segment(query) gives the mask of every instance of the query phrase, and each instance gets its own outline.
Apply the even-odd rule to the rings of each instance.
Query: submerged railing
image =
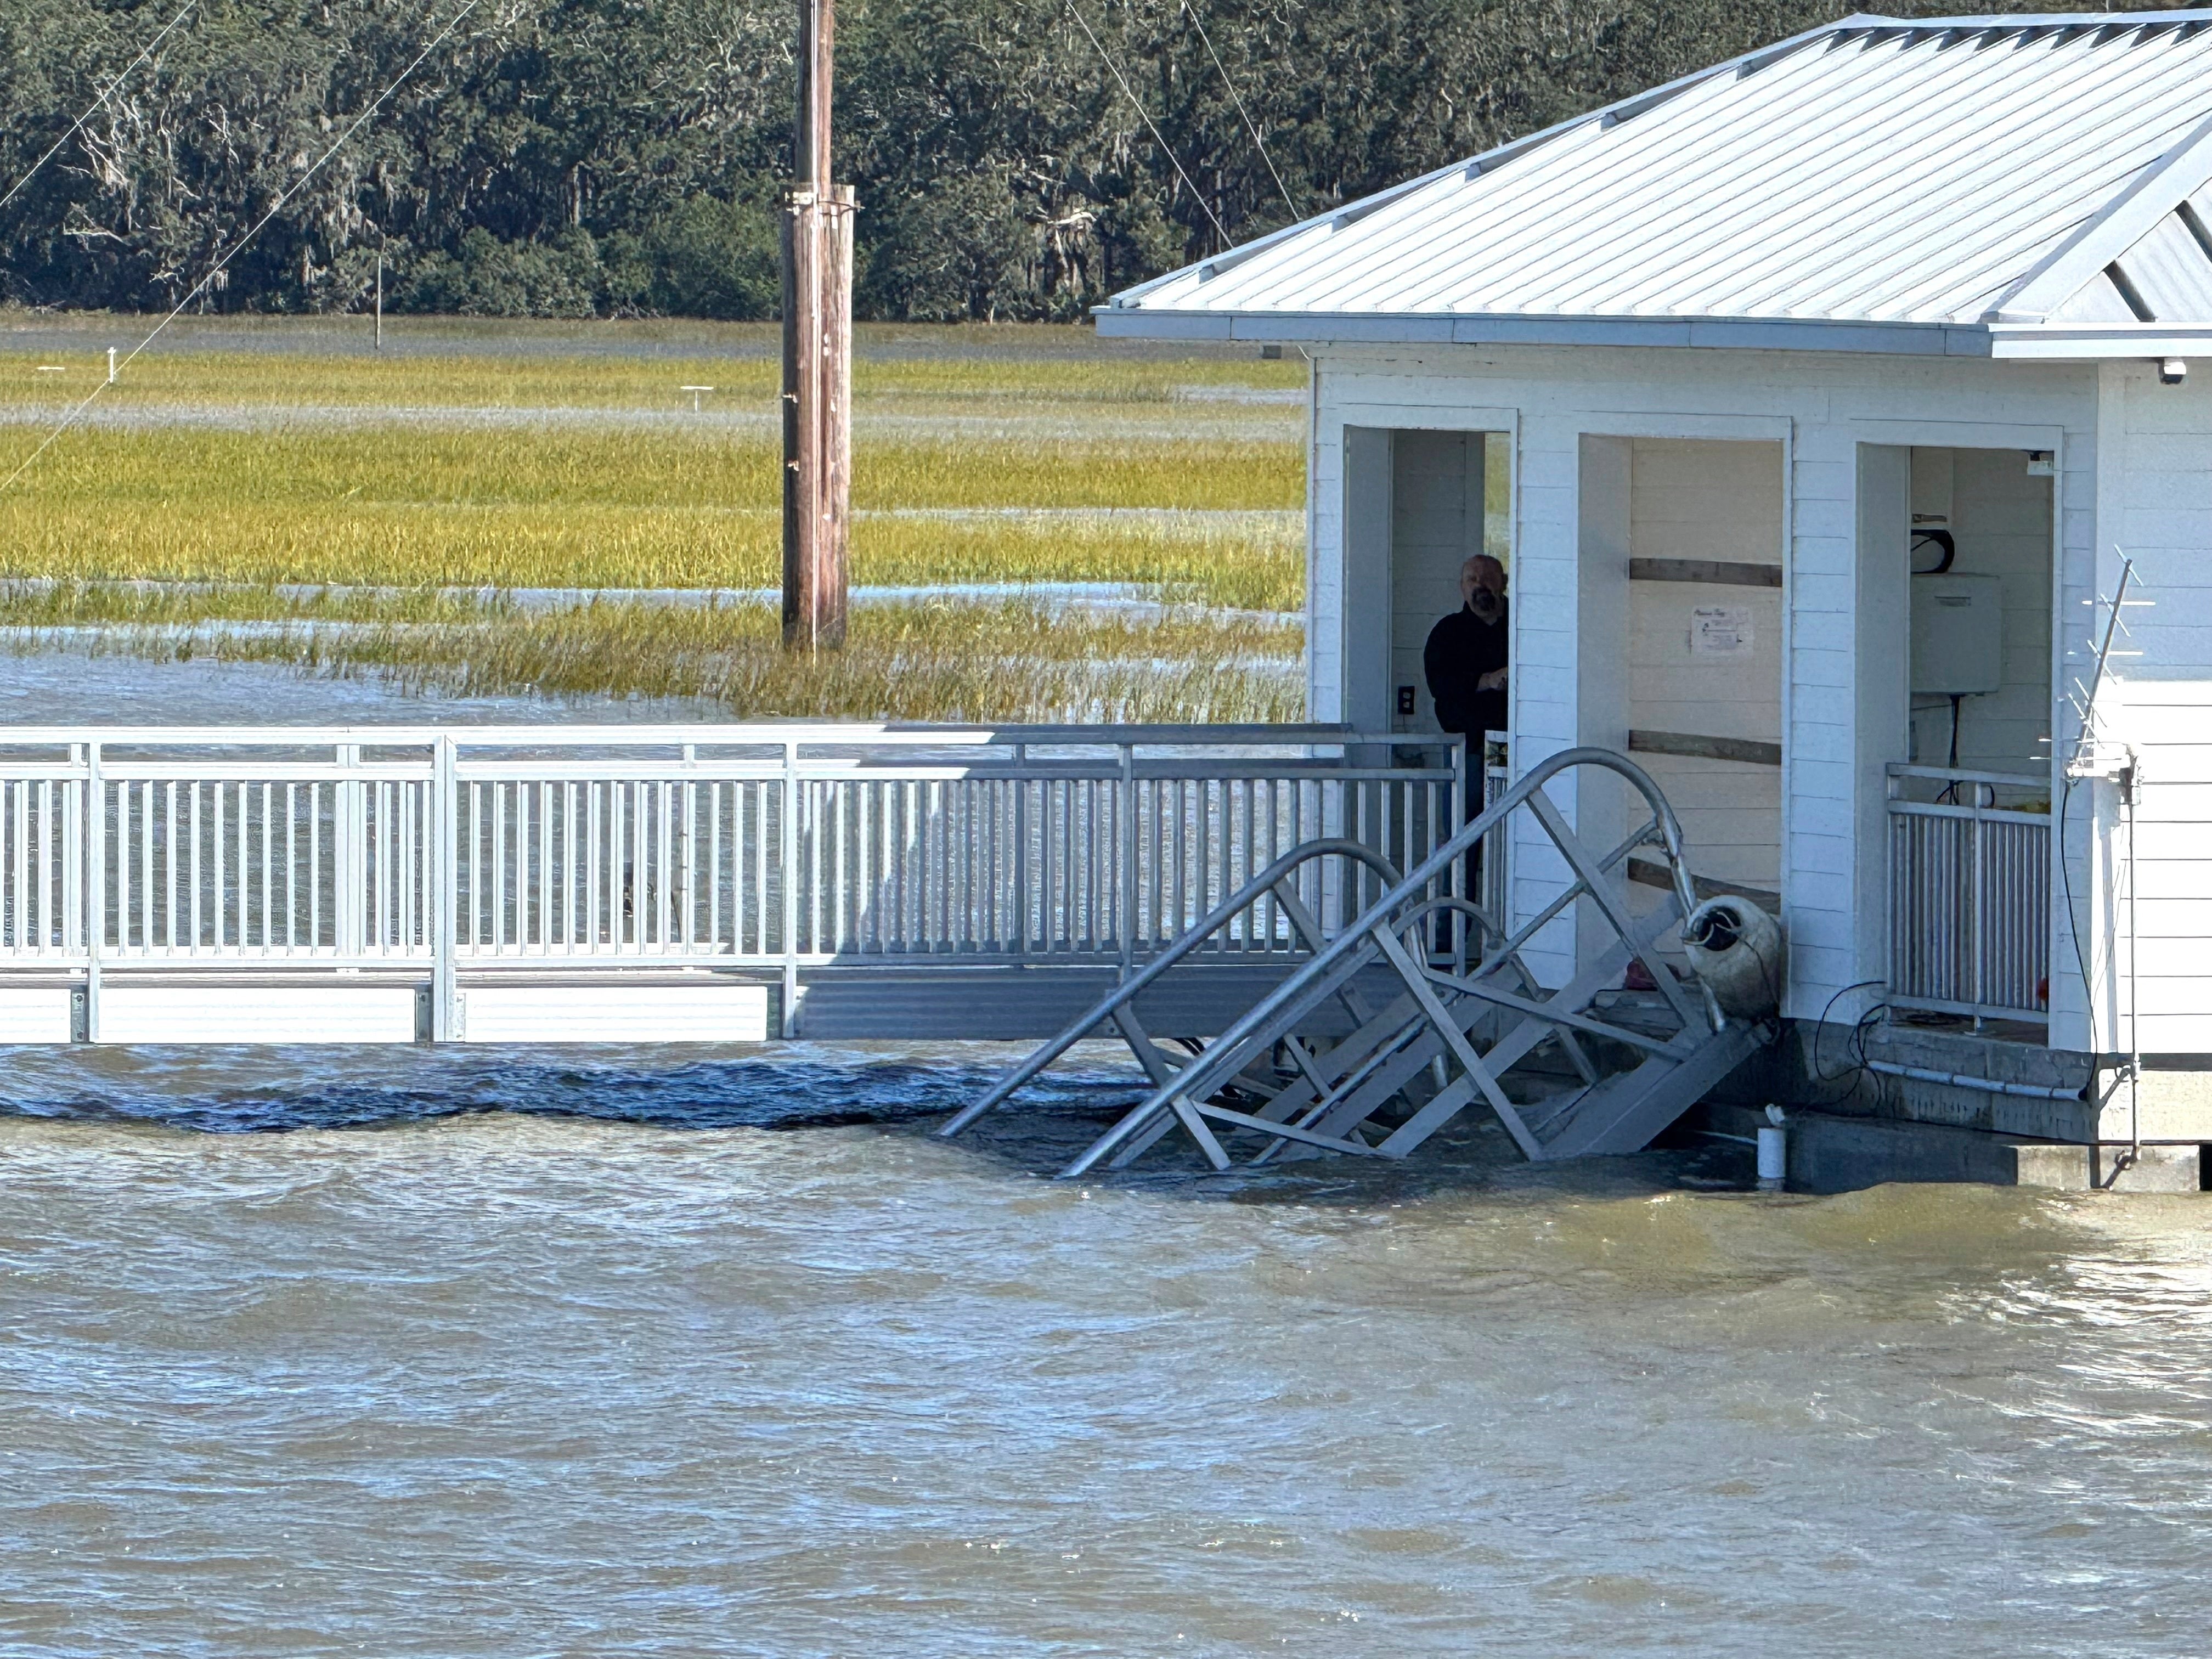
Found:
[[[801,969],[836,964],[1005,963],[1134,966],[1289,848],[1323,835],[1358,841],[1402,869],[1419,864],[1467,817],[1463,762],[1456,739],[1361,736],[1330,727],[909,727],[797,724],[710,726],[0,730],[0,971],[67,973],[95,1004],[103,976],[146,970],[412,970],[432,981],[434,1035],[447,1034],[459,975],[707,966],[781,975],[789,995]],[[1279,905],[1208,946],[1212,957],[1265,958],[1303,949]],[[1376,896],[1358,877],[1316,871],[1300,899],[1332,933]]]
[[[2047,1017],[2051,855],[2048,778],[1893,764],[1888,769],[1889,1000],[1900,1006],[1981,1017],[2042,1019]]]

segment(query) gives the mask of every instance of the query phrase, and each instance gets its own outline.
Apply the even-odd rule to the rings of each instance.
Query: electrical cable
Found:
[[[1948,696],[1950,706],[1950,726],[1948,767],[1955,772],[1959,763],[1961,710],[1964,694],[1942,694]],[[1958,805],[1958,780],[1954,776],[1948,781],[1945,788],[1935,796],[1936,803]]]
[[[2071,940],[2081,979],[2094,1051],[2096,1024],[2094,986],[2081,937],[2076,898],[2072,887],[2068,842],[2071,796],[2079,780],[2069,765],[2059,796],[2056,831],[2060,878]],[[2075,745],[2076,761],[2086,758],[2093,745],[2097,699],[2103,685],[2113,638],[2120,628],[2120,614],[2134,577],[2134,562],[2116,546],[2122,561],[2121,576],[2114,593],[2102,643],[2097,648],[2095,673],[2081,704]]]
[[[482,0],[467,0],[459,11],[350,124],[323,154],[280,194],[267,211],[222,254],[178,303],[130,353],[115,364],[108,379],[100,382],[51,430],[34,450],[0,482],[0,493],[4,493],[76,422],[94,400],[149,347],[285,206],[319,172],[451,34]]]
[[[46,162],[76,135],[95,112],[149,57],[197,5],[199,0],[185,0],[185,4],[126,67],[98,94],[55,143],[0,199],[0,210],[4,210],[43,168]]]
[[[1949,531],[1934,528],[1916,529],[1912,532],[1912,545],[1915,550],[1919,543],[1924,541],[1936,545],[1941,553],[1940,562],[1928,569],[1911,569],[1909,574],[1915,576],[1942,574],[1949,571],[1956,557],[1956,539]]]
[[[1838,1002],[1855,991],[1883,985],[1883,980],[1871,979],[1844,986],[1831,996],[1814,1027],[1812,1050],[1809,1058],[1814,1081],[1826,1084],[1851,1078],[1855,1087],[1856,1074],[1865,1068],[1863,1046],[1859,1048],[1860,1060],[1840,1072],[1830,1073],[1822,1069],[1820,1055],[1820,1037]],[[1868,1022],[1887,1007],[1887,1002],[1876,1002],[1862,1016],[1856,1030],[1862,1034]],[[1848,1089],[1823,1104],[1844,1098],[1850,1092]]]
[[[1212,222],[1224,247],[1230,241],[1229,234],[1213,209],[1183,167],[1173,148],[1170,146],[1115,62],[1072,0],[1066,0],[1066,9],[1087,38],[1167,157],[1176,173]]]
[[[1182,10],[1190,18],[1257,150],[1271,174],[1293,220],[1301,216],[1256,126],[1214,47],[1202,21],[1189,0],[1183,0]]]

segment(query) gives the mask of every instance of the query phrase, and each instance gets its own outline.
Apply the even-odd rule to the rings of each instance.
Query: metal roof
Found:
[[[2212,342],[2212,9],[2175,12],[1900,20],[1856,15],[1705,70],[1126,291],[1097,313],[1102,333],[1292,339],[1736,344],[2074,357],[2183,351]]]

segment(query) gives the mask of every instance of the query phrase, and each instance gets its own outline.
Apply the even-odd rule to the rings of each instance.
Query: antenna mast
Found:
[[[831,184],[834,0],[799,0],[798,106],[793,183],[786,196],[781,229],[783,474],[783,635],[786,649],[811,652],[842,647],[846,636],[850,471],[851,299],[854,207],[852,187]]]

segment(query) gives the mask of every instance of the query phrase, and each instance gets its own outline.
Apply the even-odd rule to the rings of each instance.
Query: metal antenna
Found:
[[[2099,769],[2095,726],[2098,702],[2112,657],[2139,654],[2114,649],[2116,637],[2126,635],[2121,612],[2128,605],[2146,605],[2152,602],[2129,600],[2127,594],[2136,578],[2133,560],[2122,551],[2120,576],[2110,607],[2102,638],[2097,648],[2090,683],[2085,689],[2076,680],[2076,695],[2071,698],[2078,719],[2074,756],[2067,769],[2069,776],[2095,775]]]

